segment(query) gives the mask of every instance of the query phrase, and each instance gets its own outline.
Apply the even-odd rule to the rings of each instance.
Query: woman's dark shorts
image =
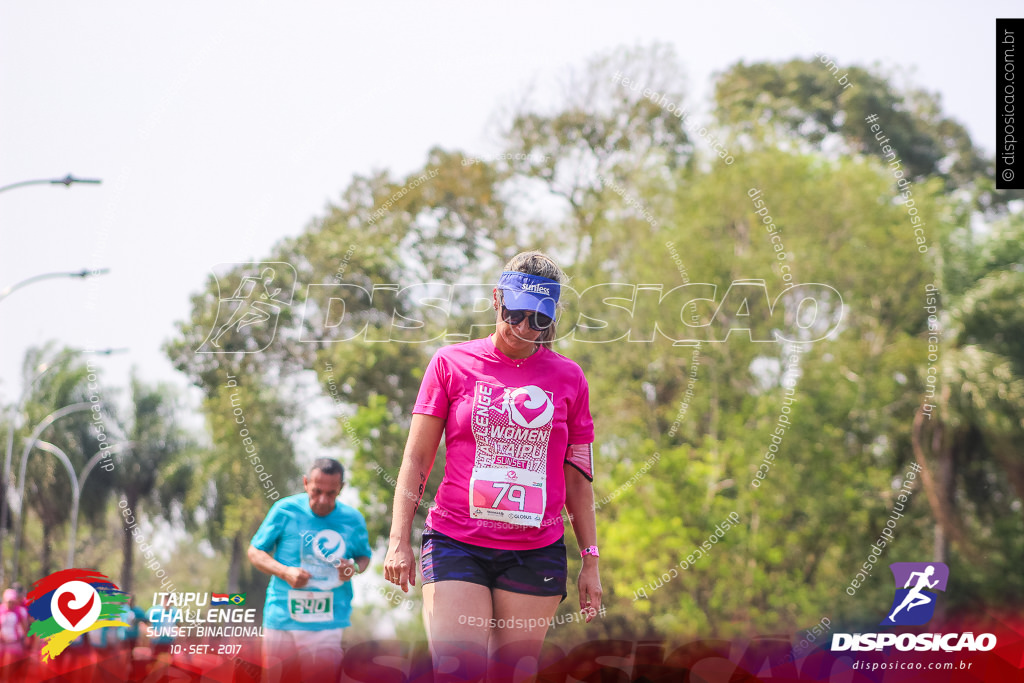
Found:
[[[566,596],[567,568],[566,547],[562,539],[542,548],[516,551],[494,549],[463,543],[426,526],[422,536],[421,565],[424,584],[440,581],[463,581],[516,593],[546,597],[558,595],[564,600]]]

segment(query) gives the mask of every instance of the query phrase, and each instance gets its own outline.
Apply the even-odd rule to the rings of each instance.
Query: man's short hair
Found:
[[[335,459],[327,458],[317,458],[309,468],[308,476],[312,476],[313,471],[318,470],[327,475],[339,474],[344,484],[344,469],[341,463]]]

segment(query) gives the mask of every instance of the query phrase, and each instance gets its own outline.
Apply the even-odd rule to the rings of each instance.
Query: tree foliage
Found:
[[[141,522],[143,511],[152,519],[159,518],[185,526],[191,526],[193,510],[183,504],[194,485],[194,447],[188,435],[178,423],[180,411],[171,388],[165,385],[149,386],[133,373],[130,384],[130,414],[122,422],[121,429],[129,445],[118,454],[112,471],[113,486],[123,500],[123,509],[131,510],[130,516]],[[131,593],[134,581],[134,555],[136,539],[129,524],[121,524],[122,556],[120,588]],[[118,514],[119,521],[125,522],[124,515]]]
[[[1022,429],[1021,288],[1020,221],[990,183],[992,163],[930,93],[897,84],[877,68],[849,67],[847,89],[820,59],[736,65],[716,77],[715,106],[710,122],[689,111],[684,71],[670,51],[657,47],[608,53],[569,76],[565,99],[551,111],[525,104],[507,116],[499,161],[472,160],[459,151],[430,150],[422,167],[399,179],[384,171],[354,178],[335,204],[296,237],[281,241],[261,263],[289,264],[274,286],[296,291],[273,330],[262,323],[236,329],[220,353],[196,353],[221,322],[219,308],[258,266],[242,266],[207,283],[167,352],[204,394],[212,445],[204,466],[210,484],[194,502],[209,511],[208,538],[241,540],[265,510],[233,421],[228,375],[236,377],[246,420],[276,476],[287,482],[295,469],[290,415],[315,402],[306,389],[315,386],[330,445],[344,456],[374,537],[384,537],[411,409],[429,355],[440,345],[485,334],[494,314],[485,303],[503,261],[522,248],[548,249],[572,277],[556,348],[581,364],[588,375],[598,437],[596,493],[608,616],[586,631],[591,636],[738,634],[794,629],[828,615],[847,623],[870,622],[892,595],[885,564],[921,560],[935,552],[938,528],[961,590],[948,603],[961,609],[1024,559],[1020,513],[1024,474],[1014,448]],[[928,250],[919,252],[908,210],[864,117],[876,112],[914,181],[914,209],[927,219]],[[924,427],[921,406],[930,390],[928,285],[943,290],[939,409]],[[872,568],[856,579],[885,525],[912,463],[923,467],[893,541]],[[710,540],[732,512],[742,521]],[[569,626],[552,635],[555,642],[579,634]],[[731,162],[719,155],[715,140],[727,140]],[[427,488],[435,491],[444,458],[440,458]],[[1018,603],[1024,594],[1014,582],[1007,599]]]

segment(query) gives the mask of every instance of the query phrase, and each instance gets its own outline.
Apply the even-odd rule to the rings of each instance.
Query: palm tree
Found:
[[[189,512],[181,505],[192,484],[192,464],[189,458],[191,445],[190,440],[177,423],[175,399],[169,388],[164,385],[150,386],[143,383],[133,372],[131,380],[131,414],[122,428],[131,445],[122,452],[113,471],[113,486],[135,518],[139,519],[141,504],[152,505],[166,519],[190,522]],[[129,527],[123,528],[121,587],[128,592],[132,591],[134,538]]]
[[[942,324],[946,329],[933,369],[924,370],[938,378],[926,401],[936,406],[930,413],[919,408],[914,421],[912,445],[917,463],[923,468],[922,481],[935,521],[934,561],[947,561],[951,540],[973,556],[984,539],[985,522],[993,524],[1019,510],[1024,494],[1024,462],[1019,445],[1024,437],[1024,316],[1019,303],[1024,297],[1024,245],[1024,221],[1013,219],[978,246],[961,246],[961,257],[945,278],[953,291],[947,298]]]
[[[31,387],[24,405],[26,417],[22,437],[27,439],[29,430],[48,414],[71,404],[90,401],[95,396],[98,410],[75,413],[55,422],[42,434],[42,438],[57,446],[68,456],[76,473],[80,473],[89,457],[99,449],[98,434],[108,426],[113,426],[109,410],[109,402],[104,400],[96,377],[84,361],[82,352],[66,348],[55,354],[51,345],[27,350],[23,368],[25,385]],[[29,454],[24,487],[26,504],[39,518],[42,528],[41,545],[39,549],[40,575],[49,574],[53,569],[53,536],[58,528],[69,521],[70,507],[57,501],[69,501],[72,497],[72,484],[66,472],[57,460],[34,449]],[[109,488],[101,484],[107,473],[100,470],[89,479],[94,483],[83,491],[80,510],[94,524],[101,518]],[[43,358],[51,358],[44,373],[40,376],[36,370],[43,365]],[[24,505],[19,525],[25,526]],[[114,436],[107,434],[109,442]]]

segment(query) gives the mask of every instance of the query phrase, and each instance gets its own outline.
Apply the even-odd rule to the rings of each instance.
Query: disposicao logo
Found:
[[[948,567],[943,563],[900,562],[890,564],[895,584],[895,596],[886,617],[880,624],[884,626],[915,626],[924,624],[932,619],[938,597],[936,591],[945,591],[949,573]],[[979,634],[976,638],[972,632],[960,633],[855,633],[834,633],[831,651],[880,651],[891,645],[900,651],[988,651],[996,646],[996,636],[990,633]]]
[[[35,582],[27,597],[29,602],[28,611],[34,620],[28,635],[35,635],[46,641],[41,653],[42,661],[57,658],[71,642],[84,633],[104,627],[130,626],[119,619],[120,615],[129,597],[104,575],[94,570],[72,568],[56,572]]]
[[[890,564],[896,587],[896,594],[888,616],[880,625],[921,625],[926,623],[933,617],[938,595],[933,591],[945,591],[949,572],[947,565],[938,562],[928,563],[918,563],[902,562]]]

